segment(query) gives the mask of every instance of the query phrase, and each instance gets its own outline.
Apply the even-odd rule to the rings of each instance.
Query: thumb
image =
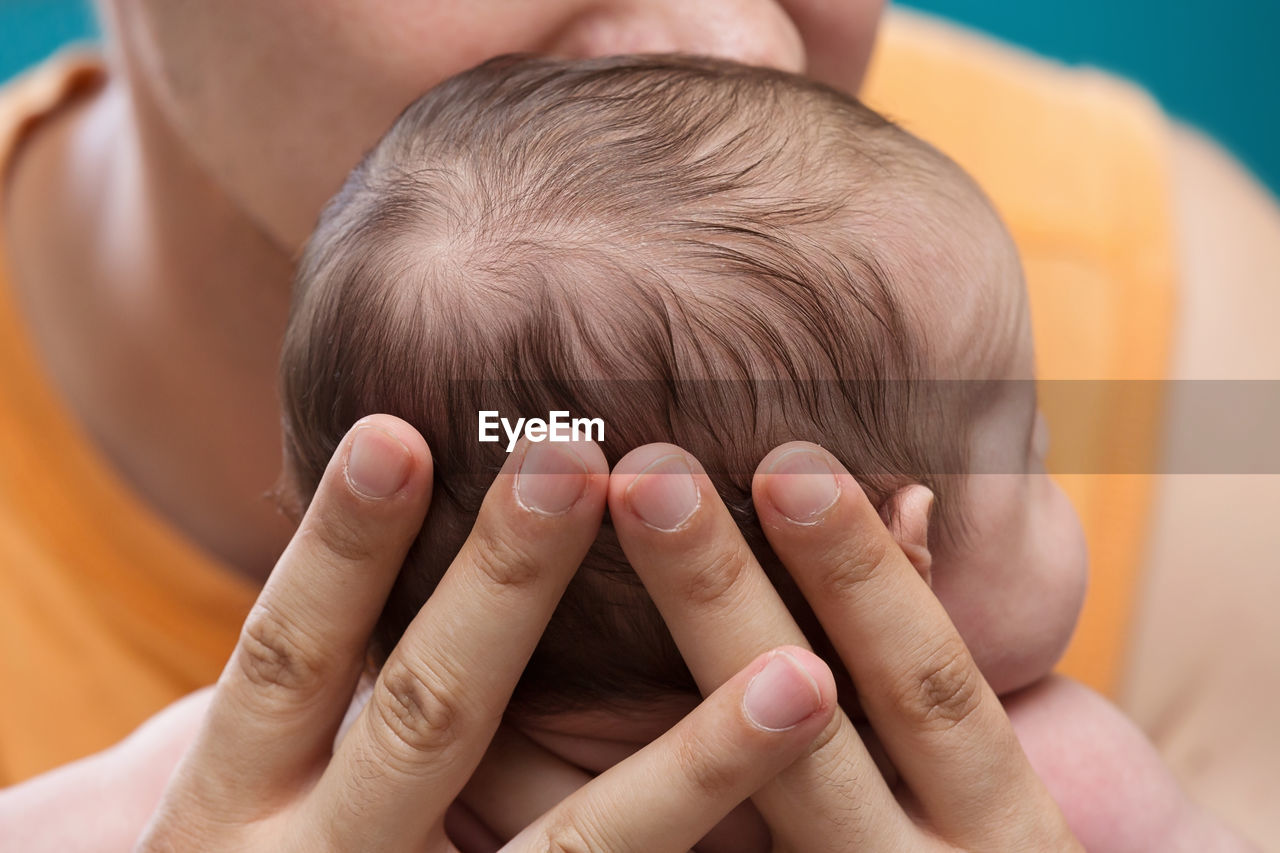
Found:
[[[583,786],[519,835],[505,849],[515,851],[579,848],[620,853],[657,853],[689,850],[730,812],[800,756],[832,720],[837,707],[835,682],[827,665],[810,651],[789,645],[762,655],[724,684],[667,733]]]

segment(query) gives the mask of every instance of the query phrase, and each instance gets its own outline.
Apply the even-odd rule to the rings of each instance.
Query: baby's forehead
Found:
[[[922,173],[908,177],[887,190],[892,199],[876,224],[881,263],[914,325],[917,339],[923,347],[921,376],[943,380],[981,381],[1034,378],[1025,282],[1017,249],[997,212],[975,182],[953,162],[935,153],[921,157]],[[919,145],[908,142],[903,149]]]

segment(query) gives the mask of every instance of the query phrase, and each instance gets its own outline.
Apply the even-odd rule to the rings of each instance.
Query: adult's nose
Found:
[[[617,0],[593,5],[571,20],[548,48],[552,54],[574,58],[632,53],[680,52],[720,57],[756,65],[764,65],[798,73],[806,70],[805,46],[793,21],[775,0]]]

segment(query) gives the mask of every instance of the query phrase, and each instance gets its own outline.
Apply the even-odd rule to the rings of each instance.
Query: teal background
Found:
[[[910,0],[905,4],[945,16],[1071,63],[1084,63],[1116,71],[1147,86],[1171,114],[1204,128],[1240,157],[1275,192],[1280,194],[1280,45],[1280,0],[999,0]],[[68,40],[91,38],[96,30],[86,0],[0,0],[0,79],[5,79]]]

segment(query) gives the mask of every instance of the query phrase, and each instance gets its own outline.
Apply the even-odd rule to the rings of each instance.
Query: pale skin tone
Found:
[[[444,75],[502,50],[560,45],[567,53],[680,48],[798,67],[849,87],[858,78],[862,56],[847,44],[869,44],[876,9],[849,3],[849,13],[833,16],[827,4],[744,2],[705,5],[705,17],[677,16],[674,3],[640,4],[644,19],[627,26],[633,5],[594,4],[590,21],[580,3],[542,4],[540,27],[483,25],[487,8],[467,12],[466,38],[452,39],[438,67],[411,66],[382,99],[362,99],[349,90],[334,94],[330,109],[344,117],[341,139],[322,111],[312,123],[282,120],[236,129],[258,149],[244,153],[167,115],[161,94],[142,84],[156,40],[179,53],[188,34],[210,30],[193,12],[213,9],[231,30],[239,23],[257,33],[251,4],[210,4],[167,16],[144,3],[120,4],[118,71],[103,92],[68,111],[33,137],[10,176],[6,229],[20,300],[46,366],[75,412],[125,478],[176,527],[251,576],[264,577],[292,533],[261,495],[264,471],[278,471],[278,420],[274,392],[275,348],[284,325],[290,257],[319,207],[358,153],[409,98]],[[1274,204],[1213,147],[1181,133],[1175,136],[1179,207],[1183,211],[1186,293],[1216,310],[1184,313],[1175,368],[1182,376],[1271,376],[1280,360],[1280,343],[1270,334],[1240,334],[1269,315],[1260,302],[1272,297],[1280,223]],[[1239,481],[1223,480],[1193,489],[1171,482],[1159,507],[1161,520],[1126,702],[1143,720],[1161,720],[1167,695],[1185,696],[1171,650],[1193,639],[1183,626],[1187,598],[1203,603],[1205,564],[1214,564],[1212,594],[1226,602],[1275,600],[1264,587],[1275,542],[1262,535],[1277,497],[1272,478],[1249,479],[1263,493],[1241,502]],[[1203,670],[1221,675],[1180,731],[1180,743],[1213,750],[1218,762],[1202,788],[1206,795],[1275,763],[1259,755],[1255,738],[1223,743],[1222,731],[1265,732],[1276,686],[1255,674],[1275,671],[1276,622],[1259,613],[1248,641],[1226,646]],[[242,105],[254,90],[312,104],[261,68],[243,68],[245,56],[267,56],[284,65],[326,56],[324,16],[307,18],[315,42],[239,51],[237,67],[253,85],[228,93]],[[1184,546],[1200,542],[1201,514],[1229,509],[1235,536],[1227,559]],[[1200,605],[1194,612],[1209,636],[1241,623],[1239,611]],[[273,147],[275,125],[302,128],[307,158],[285,140]],[[327,130],[325,150],[315,147],[315,125]],[[346,72],[354,86],[381,80]],[[184,93],[205,91],[197,74]],[[266,97],[255,115],[273,116]],[[284,3],[257,5],[290,14]]]
[[[594,537],[607,500],[621,543],[668,620],[708,699],[655,742],[583,785],[562,777],[563,800],[531,813],[506,850],[683,851],[695,845],[741,800],[752,794],[779,850],[938,849],[1078,849],[1061,814],[1022,753],[1005,713],[924,578],[928,568],[910,559],[852,478],[814,445],[784,445],[760,463],[754,499],[774,547],[814,600],[845,666],[861,686],[867,715],[907,786],[891,789],[837,701],[832,673],[808,649],[697,463],[669,444],[639,448],[608,473],[595,445],[522,445],[495,481],[471,535],[437,591],[381,670],[372,697],[335,750],[332,740],[362,666],[365,639],[430,499],[430,457],[420,437],[401,420],[375,415],[358,424],[336,454],[301,527],[273,574],[209,703],[194,744],[185,754],[142,840],[142,849],[493,850],[481,834],[532,805],[529,796],[496,804],[474,796],[466,801],[486,830],[464,816],[445,837],[446,811],[471,775],[500,719],[502,707],[559,594]],[[929,499],[916,493],[896,536],[919,546]],[[17,791],[38,816],[55,808],[36,785]],[[679,459],[689,491],[673,500],[670,460]],[[793,468],[797,455],[829,467],[816,477]],[[161,752],[173,745],[162,719],[149,748]],[[725,607],[744,596],[758,607]],[[763,693],[755,688],[780,661]],[[50,841],[28,824],[34,844]]]
[[[979,244],[988,248],[973,275],[992,290],[982,322],[991,342],[980,362],[964,368],[1009,380],[977,416],[970,459],[978,472],[967,477],[963,499],[969,511],[965,538],[929,540],[932,495],[919,484],[900,488],[877,509],[919,577],[944,607],[989,686],[1001,696],[1023,750],[1065,814],[1070,829],[1090,851],[1251,850],[1230,830],[1189,801],[1143,735],[1104,699],[1067,680],[1048,676],[1068,638],[1082,597],[1086,561],[1082,532],[1072,506],[1044,469],[1049,436],[1028,379],[1034,372],[1030,325],[1016,256],[996,250],[1003,238],[992,219]],[[745,660],[761,645],[801,635],[741,540],[727,552],[715,546],[693,551],[691,576],[672,573],[672,543],[736,539],[717,534],[715,497],[698,475],[698,464],[675,448],[658,446],[629,455],[614,469],[610,516],[631,562],[661,609],[696,676],[709,648],[731,650]],[[532,741],[586,771],[603,772],[677,722],[693,703],[668,702],[514,718],[514,727]],[[866,691],[878,678],[852,661],[868,639],[855,629],[893,594],[859,579],[855,593],[836,580],[814,585],[797,569],[796,576],[828,632],[863,703],[844,702],[856,720],[866,711],[873,729],[859,732],[872,754],[887,755],[894,767],[880,769],[899,786],[891,788],[913,809],[910,758],[876,736],[903,713],[885,715]],[[756,482],[756,510],[779,555],[788,553],[774,538],[777,506],[801,518],[802,535],[820,537],[827,524],[846,524],[835,510],[845,487],[824,491],[822,475],[831,471],[829,456],[812,446],[794,445],[769,455]],[[764,853],[781,838],[772,784],[718,825],[697,847],[706,852]],[[971,687],[951,679],[952,651],[943,646],[924,652],[931,663],[928,692],[951,699]],[[884,625],[894,645],[928,649],[913,619]],[[485,770],[469,785],[463,800],[491,800],[496,774]],[[524,816],[518,809],[509,818],[529,820],[560,797],[549,782]],[[547,774],[567,791],[591,778],[583,772],[569,778],[544,757]],[[826,804],[831,822],[858,797],[847,794]],[[962,207],[971,230],[982,220],[978,208]],[[899,842],[888,834],[871,838],[872,850]],[[819,837],[794,842],[799,849],[823,849]],[[947,710],[937,708],[928,729],[946,724]],[[958,185],[947,197],[981,199]],[[958,352],[936,357],[956,366],[965,360]],[[881,232],[891,236],[894,226],[882,221]],[[779,482],[790,488],[775,501]],[[843,559],[856,559],[843,544]],[[954,331],[955,313],[944,317]],[[978,802],[990,794],[978,788]]]
[[[1229,475],[1180,474],[1161,477],[1145,567],[1146,584],[1136,617],[1126,672],[1118,698],[1121,705],[1153,738],[1192,795],[1267,848],[1280,844],[1280,817],[1264,793],[1274,789],[1280,746],[1274,711],[1280,699],[1280,624],[1270,606],[1280,594],[1274,514],[1280,503],[1280,476],[1273,474]],[[1172,366],[1173,377],[1183,379],[1280,379],[1280,344],[1272,325],[1280,310],[1280,213],[1274,198],[1211,140],[1186,130],[1177,136],[1173,159],[1178,181],[1184,284]],[[1224,535],[1204,537],[1201,530],[1230,531]],[[1196,639],[1214,638],[1206,646]]]

